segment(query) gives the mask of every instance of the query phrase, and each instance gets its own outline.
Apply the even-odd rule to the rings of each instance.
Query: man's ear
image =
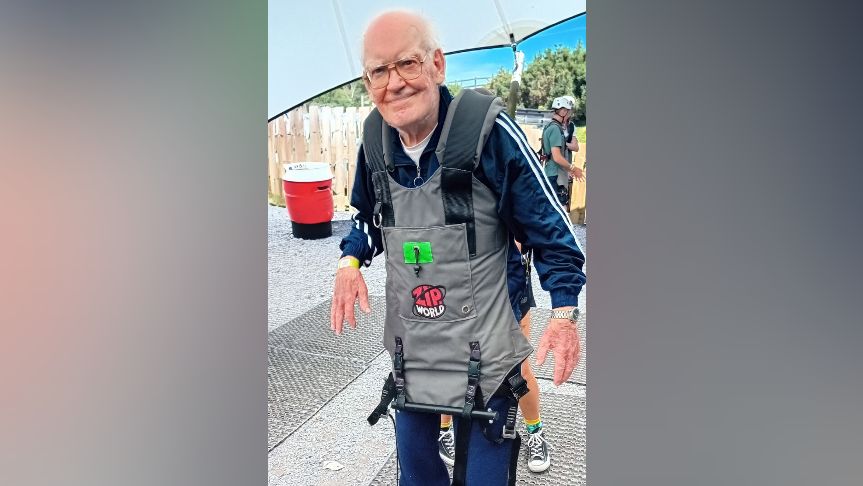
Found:
[[[434,51],[433,56],[433,78],[436,83],[440,85],[444,82],[445,78],[446,62],[445,57],[441,49],[439,48]]]

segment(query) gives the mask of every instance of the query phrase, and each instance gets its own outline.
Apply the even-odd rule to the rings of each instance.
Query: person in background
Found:
[[[550,183],[555,189],[561,204],[565,204],[565,186],[559,184],[559,175],[566,177],[572,176],[575,180],[584,181],[583,171],[579,168],[574,167],[566,157],[566,143],[564,123],[572,110],[574,104],[566,97],[558,97],[553,100],[552,105],[553,113],[552,120],[544,127],[542,135],[542,153],[548,155],[544,168],[544,172]]]
[[[574,172],[576,167],[574,164],[574,153],[579,151],[580,149],[576,133],[576,127],[573,114],[575,110],[571,110],[563,121],[565,144],[565,157],[572,167]],[[558,186],[571,188],[570,184],[572,179],[572,173],[568,173],[558,172]],[[573,108],[575,105],[575,98],[568,95],[562,96],[571,102]],[[568,189],[567,194],[570,192]]]

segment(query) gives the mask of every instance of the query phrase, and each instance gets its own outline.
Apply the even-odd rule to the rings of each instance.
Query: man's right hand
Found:
[[[573,165],[570,174],[573,179],[579,182],[584,182],[585,180],[585,171],[582,169]]]
[[[356,326],[356,318],[354,310],[354,305],[358,297],[361,310],[366,313],[371,313],[368,296],[368,290],[361,273],[359,269],[348,267],[337,269],[335,280],[331,310],[331,328],[337,335],[341,334],[345,319],[355,330]]]

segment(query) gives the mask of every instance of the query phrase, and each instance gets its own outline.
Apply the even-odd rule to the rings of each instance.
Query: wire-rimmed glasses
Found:
[[[421,59],[417,56],[411,56],[372,68],[365,72],[365,77],[371,88],[379,89],[388,85],[391,70],[395,69],[399,76],[406,81],[409,81],[418,78],[422,72],[422,65],[429,55],[427,54]]]

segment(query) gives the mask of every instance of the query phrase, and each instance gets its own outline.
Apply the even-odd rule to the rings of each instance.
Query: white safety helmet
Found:
[[[552,105],[552,109],[556,111],[561,108],[565,108],[572,111],[574,104],[570,97],[566,96],[562,96],[554,99]]]

